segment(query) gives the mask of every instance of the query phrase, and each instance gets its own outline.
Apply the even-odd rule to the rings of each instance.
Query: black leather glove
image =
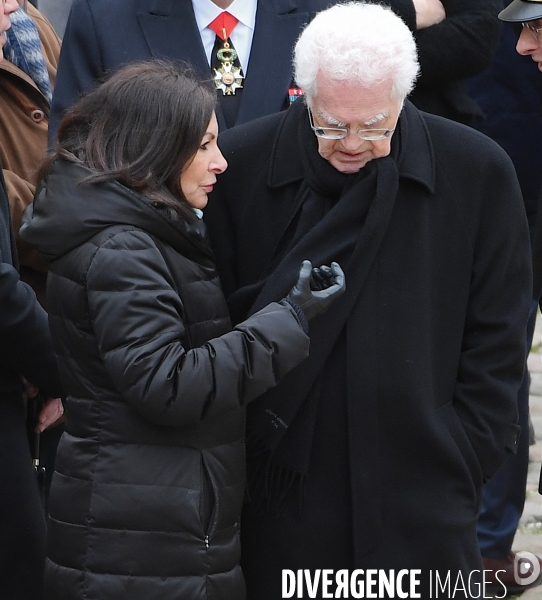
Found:
[[[290,292],[287,297],[290,301],[300,307],[308,321],[325,311],[335,299],[342,295],[346,289],[345,277],[343,271],[337,263],[333,262],[330,267],[324,265],[313,269],[310,261],[305,260],[302,264],[298,280]]]
[[[334,282],[334,274],[329,266],[322,265],[321,267],[316,267],[312,268],[310,286],[312,290],[322,290],[326,289],[331,286]]]

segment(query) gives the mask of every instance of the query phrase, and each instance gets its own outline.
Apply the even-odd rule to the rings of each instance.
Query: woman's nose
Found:
[[[214,159],[212,165],[212,170],[217,174],[223,173],[227,169],[228,165],[226,160],[219,149],[217,149],[217,155]]]

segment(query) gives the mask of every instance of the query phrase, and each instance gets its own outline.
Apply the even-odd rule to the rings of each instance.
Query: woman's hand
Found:
[[[302,264],[298,280],[288,295],[288,299],[300,307],[308,320],[310,320],[319,314],[323,313],[335,299],[342,295],[346,289],[345,278],[344,274],[341,268],[337,263],[333,262],[330,267],[323,265],[314,269],[310,261],[305,260]]]

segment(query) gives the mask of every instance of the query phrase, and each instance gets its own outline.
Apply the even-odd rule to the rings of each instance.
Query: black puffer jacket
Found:
[[[52,167],[20,234],[51,262],[47,299],[53,338],[68,399],[66,432],[61,439],[51,493],[46,587],[50,599],[135,600],[243,599],[245,594],[239,559],[238,519],[244,492],[244,404],[269,388],[308,354],[308,338],[289,303],[272,304],[232,330],[202,221],[191,225],[118,183],[80,184],[91,172],[78,165],[58,160]]]

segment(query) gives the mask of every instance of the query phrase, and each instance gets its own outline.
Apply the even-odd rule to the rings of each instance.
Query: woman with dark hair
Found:
[[[269,305],[232,330],[204,226],[196,212],[204,207],[217,176],[228,166],[218,148],[214,92],[184,67],[159,60],[128,65],[83,99],[62,119],[57,150],[45,169],[41,185],[20,234],[50,262],[47,298],[52,336],[67,397],[67,427],[60,443],[51,493],[46,581],[47,597],[56,600],[244,599],[244,583],[239,564],[239,515],[244,493],[244,405],[268,389],[308,355],[307,320],[319,313],[344,290],[344,277],[338,265],[313,270],[306,260],[287,299]]]

